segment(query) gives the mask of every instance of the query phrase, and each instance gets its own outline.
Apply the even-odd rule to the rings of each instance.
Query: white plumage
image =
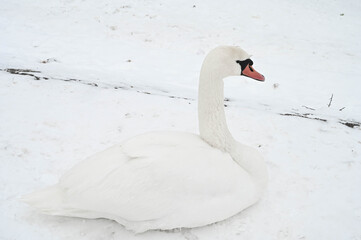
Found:
[[[206,57],[201,72],[199,94],[199,107],[200,135],[177,132],[156,132],[140,135],[92,156],[78,164],[62,177],[58,184],[25,196],[23,200],[47,214],[91,218],[107,218],[115,220],[127,228],[136,232],[141,232],[153,229],[170,229],[184,227],[197,227],[223,220],[241,211],[257,201],[267,182],[267,172],[262,158],[256,150],[236,142],[230,134],[226,125],[223,107],[223,78],[230,75],[239,75],[240,70],[235,61],[247,59],[249,55],[239,48],[231,47],[217,47]]]

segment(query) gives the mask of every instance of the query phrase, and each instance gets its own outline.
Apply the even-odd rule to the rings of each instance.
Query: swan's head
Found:
[[[230,76],[238,76],[243,75],[259,81],[264,81],[265,77],[261,74],[256,71],[253,67],[253,62],[250,58],[251,56],[241,48],[232,46],[221,46],[212,50],[205,58],[203,66],[207,64],[207,68],[212,68],[212,72],[220,74],[222,78]]]

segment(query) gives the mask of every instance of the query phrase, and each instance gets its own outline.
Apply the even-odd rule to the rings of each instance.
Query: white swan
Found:
[[[204,60],[200,75],[199,92],[199,121],[200,135],[177,132],[157,132],[140,135],[88,158],[73,168],[61,178],[58,184],[25,196],[23,200],[47,214],[91,218],[107,218],[115,220],[127,228],[136,232],[142,232],[153,229],[170,229],[184,227],[191,228],[209,224],[226,219],[255,203],[259,198],[267,182],[267,173],[265,163],[257,151],[234,140],[227,127],[224,110],[223,77],[244,75],[263,81],[263,77],[252,68],[252,62],[246,52],[237,47],[221,46],[211,51]]]

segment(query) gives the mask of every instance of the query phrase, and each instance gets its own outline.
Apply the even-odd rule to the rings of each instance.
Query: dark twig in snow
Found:
[[[346,126],[351,128],[360,127],[361,125],[361,123],[359,122],[354,121],[350,120],[352,121],[348,120],[349,121],[345,120],[342,120],[342,119],[338,122]]]
[[[327,120],[325,119],[320,118],[316,117],[309,117],[314,115],[311,114],[309,113],[302,114],[298,113],[282,113],[279,115],[286,116],[292,116],[304,118],[310,119],[317,120],[325,122],[327,122]]]
[[[302,107],[306,108],[307,109],[315,111],[314,110],[316,109],[309,107],[303,105]]]
[[[329,102],[328,107],[330,107],[333,99],[333,94],[332,94]]]

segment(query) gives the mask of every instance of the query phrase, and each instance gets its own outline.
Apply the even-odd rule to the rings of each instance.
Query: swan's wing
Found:
[[[81,209],[120,216],[128,221],[141,221],[157,219],[181,211],[183,206],[199,206],[210,200],[217,201],[217,196],[227,196],[237,191],[236,187],[241,178],[232,178],[232,176],[248,176],[231,158],[228,154],[211,147],[200,139],[197,135],[180,133],[166,133],[152,133],[139,136],[128,141],[121,145],[112,147],[89,158],[70,170],[61,180],[59,185],[64,191],[64,204],[70,208]]]

